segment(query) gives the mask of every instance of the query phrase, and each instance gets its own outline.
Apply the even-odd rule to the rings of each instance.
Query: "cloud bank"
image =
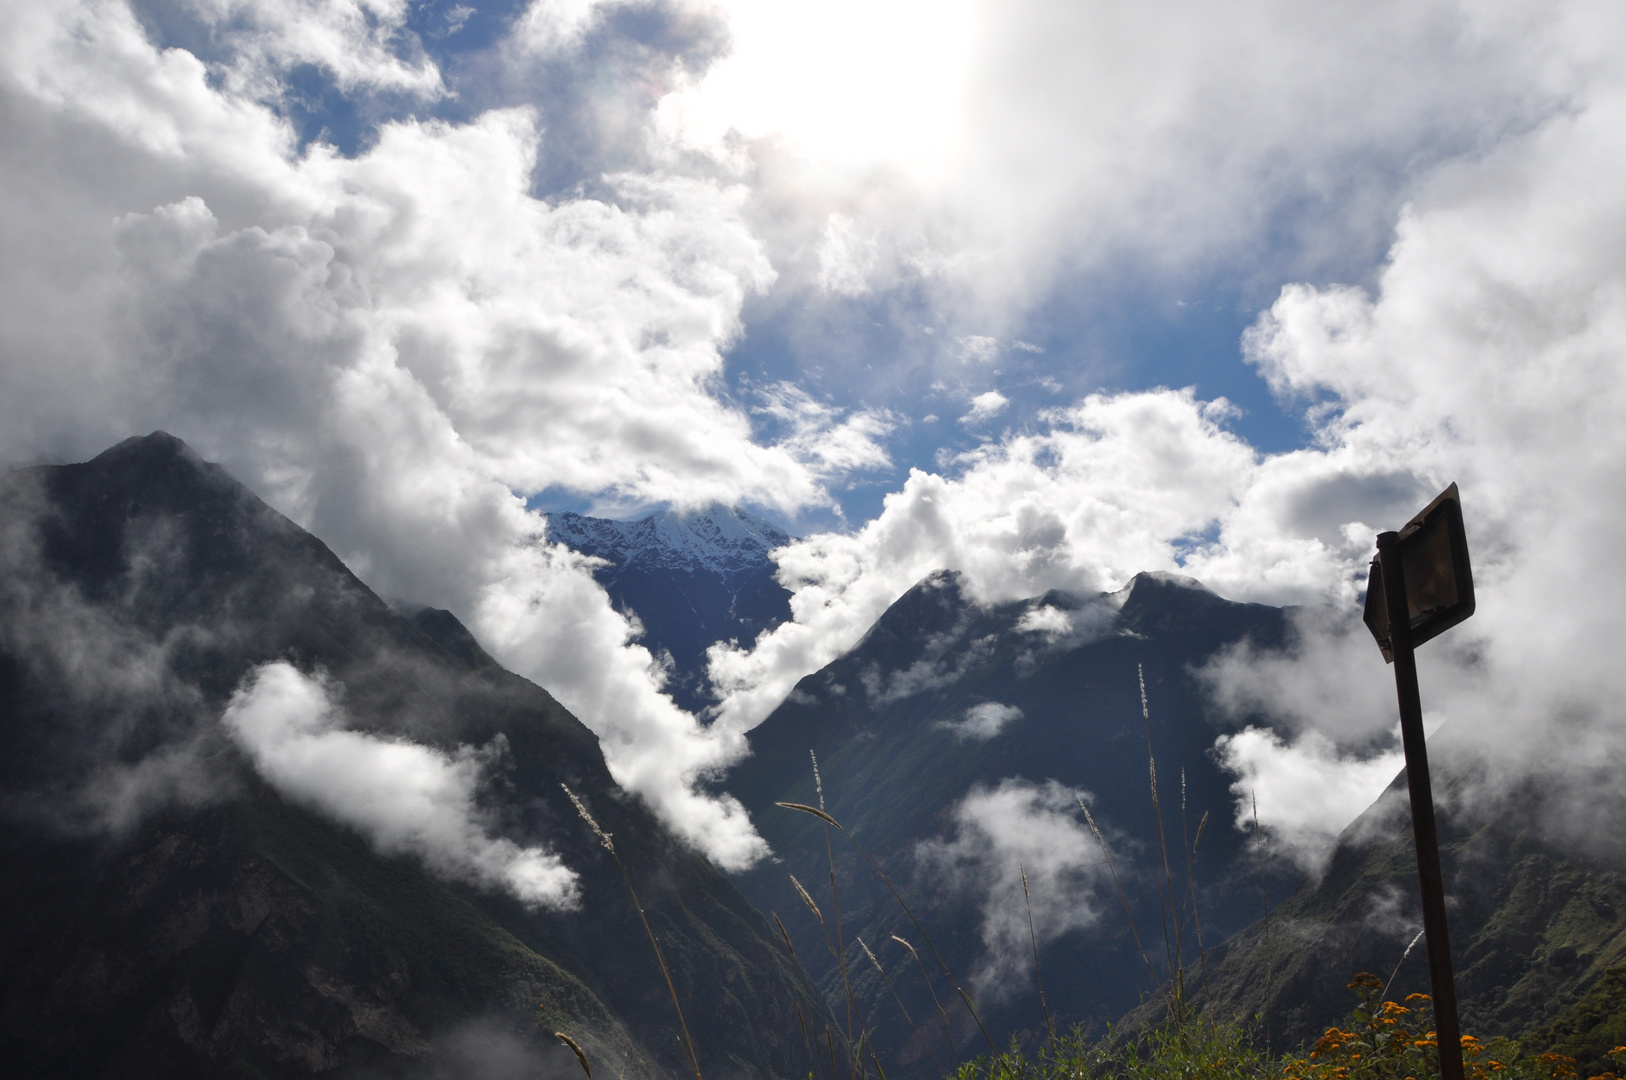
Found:
[[[949,731],[960,741],[987,741],[999,735],[1014,722],[1022,719],[1024,714],[1020,708],[996,702],[982,702],[967,709],[964,715],[958,719],[939,722],[937,726]]]
[[[579,902],[577,875],[542,847],[522,847],[508,839],[489,835],[474,801],[488,757],[500,746],[481,751],[462,746],[453,755],[401,739],[387,739],[348,729],[329,688],[320,678],[310,678],[283,661],[254,670],[232,697],[220,722],[247,755],[258,772],[284,796],[362,834],[384,855],[414,855],[438,875],[508,892],[530,908],[569,909]]]
[[[991,789],[978,785],[952,809],[953,835],[918,845],[915,854],[920,865],[958,895],[969,897],[980,908],[980,935],[985,951],[970,979],[980,998],[1002,999],[1026,987],[1032,970],[1033,941],[1042,947],[1068,933],[1094,925],[1100,915],[1095,888],[1105,881],[1106,870],[1099,845],[1078,816],[1078,799],[1088,795],[1053,781],[1040,785],[1010,777]],[[1032,928],[1028,922],[1029,906],[1022,902],[1024,870],[1031,900]]]

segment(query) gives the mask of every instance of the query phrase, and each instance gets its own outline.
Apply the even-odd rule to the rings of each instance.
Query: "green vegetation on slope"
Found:
[[[954,1080],[1436,1080],[1439,1076],[1429,996],[1413,993],[1403,1002],[1386,999],[1384,979],[1362,973],[1347,988],[1355,992],[1358,1003],[1342,1023],[1327,1030],[1308,1051],[1275,1056],[1261,1049],[1255,1028],[1238,1022],[1217,1023],[1205,1020],[1147,1028],[1127,1036],[1115,1033],[1093,1040],[1080,1027],[1029,1054],[1015,1043],[1003,1054],[966,1063],[954,1075]],[[1485,1040],[1467,1034],[1462,1038],[1466,1080],[1575,1080],[1579,1074],[1574,1059],[1557,1051],[1532,1049],[1529,1043],[1503,1036]],[[1604,1076],[1613,1077],[1611,1054],[1605,1053]],[[1610,1047],[1626,1062],[1626,1046]]]

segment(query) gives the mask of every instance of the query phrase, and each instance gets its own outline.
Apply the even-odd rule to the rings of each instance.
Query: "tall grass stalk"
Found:
[[[792,962],[805,974],[809,974],[801,964],[787,930],[777,914],[773,911],[772,918],[781,935]],[[822,1063],[813,1049],[815,1041],[809,1038],[805,1017],[803,1015],[799,1001],[796,1006],[803,1030],[804,1041],[807,1045],[809,1057],[817,1070],[822,1071]],[[800,885],[796,883],[800,892]]]
[[[603,830],[589,812],[579,797],[566,785],[560,784],[575,808],[613,858],[622,876],[656,956],[677,1013],[682,1034],[680,1043],[697,1080],[703,1080],[695,1051],[667,963],[625,866],[615,848],[610,834]]]
[[[909,1026],[913,1034],[932,1061],[935,1069],[940,1076],[943,1072],[942,1066],[904,1004],[892,980],[874,953],[860,937],[855,939],[880,975]]]
[[[827,827],[824,834],[826,842],[830,884],[835,915],[838,965],[842,976],[846,1002],[847,1020],[847,1042],[849,1049],[854,1049],[854,1022],[855,1004],[846,956],[839,893],[829,832]],[[810,756],[820,810],[824,810],[824,794],[816,754],[810,749]],[[859,1076],[863,1066],[861,1055],[854,1051],[851,1062],[853,1076]]]
[[[1256,863],[1260,886],[1263,911],[1263,941],[1266,963],[1264,1007],[1262,1013],[1267,1053],[1271,1047],[1270,1010],[1270,996],[1273,972],[1273,953],[1271,948],[1268,894],[1266,885],[1262,836],[1259,822],[1256,790],[1250,790]]]
[[[1181,773],[1182,809],[1181,813],[1187,888],[1198,952],[1204,994],[1208,994],[1209,976],[1202,934],[1198,901],[1195,886],[1194,864],[1198,845],[1209,817],[1208,811],[1203,812],[1194,838],[1187,833],[1187,821],[1185,772],[1183,768]]]
[[[1156,989],[1164,998],[1172,1016],[1174,1011],[1172,1003],[1146,952],[1134,920],[1132,912],[1103,834],[1086,804],[1081,797],[1078,802],[1088,824],[1102,851],[1138,952]]]
[[[789,877],[795,891],[821,927],[826,946],[832,957],[839,962],[841,958],[834,943],[831,938],[821,911],[809,892],[799,881],[793,873]],[[782,923],[780,929],[792,957],[802,969],[811,979],[811,974],[801,965]],[[844,1044],[848,1051],[849,1065],[862,1060],[855,1057],[857,1050],[852,1040],[848,1037]],[[860,1043],[863,1039],[861,1030]]]
[[[1400,969],[1417,944],[1424,937],[1424,931],[1420,930],[1407,946],[1388,979],[1384,985],[1382,993],[1379,998],[1379,1002],[1386,1000],[1388,992]]]
[[[951,1054],[957,1058],[958,1052],[953,1039],[951,1029],[946,1012],[942,1006],[928,972],[913,945],[897,934],[892,934],[891,938],[905,948],[914,959],[920,971],[940,1017]]]
[[[799,1023],[804,1037],[804,1045],[807,1051],[811,1066],[809,1073],[810,1077],[823,1073],[822,1063],[814,1049],[814,1042],[809,1033],[806,1017],[798,1001],[795,1005],[797,1011]]]
[[[1028,881],[1025,872],[1025,865],[1019,859],[1019,872],[1023,889],[1024,903],[1030,930],[1030,938],[1037,985],[1052,1053],[1056,1052],[1056,1037],[1051,1015],[1047,1003],[1042,978],[1034,924],[1031,907],[1031,900]]]
[[[1183,1010],[1183,946],[1179,913],[1180,905],[1176,903],[1172,873],[1170,867],[1164,815],[1160,798],[1143,664],[1137,664],[1139,691],[1148,756],[1149,782],[1162,865],[1162,878],[1158,883],[1159,904],[1162,923],[1167,970],[1171,985],[1171,994],[1177,1015]]]
[[[776,801],[775,805],[817,817],[836,829],[855,847],[885,884],[917,931],[933,953],[943,972],[957,992],[987,1043],[992,1053],[997,1053],[997,1049],[986,1029],[969,996],[956,980],[919,920],[890,879],[863,846],[835,819],[822,809],[796,803]]]
[[[588,1079],[591,1080],[591,1067],[584,1049],[569,1035],[563,1032],[554,1032],[554,1037],[560,1040],[574,1053]]]

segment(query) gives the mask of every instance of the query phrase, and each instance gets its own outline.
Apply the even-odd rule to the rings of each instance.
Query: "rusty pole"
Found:
[[[1386,604],[1389,615],[1389,638],[1393,659],[1421,893],[1423,919],[1430,970],[1441,1080],[1464,1080],[1457,1004],[1447,926],[1444,890],[1410,618],[1398,532],[1379,533],[1377,541]]]

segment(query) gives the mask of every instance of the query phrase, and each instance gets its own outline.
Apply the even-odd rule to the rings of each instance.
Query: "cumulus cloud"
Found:
[[[1009,404],[1009,399],[996,390],[990,390],[971,398],[971,409],[961,418],[961,422],[968,425],[976,425],[984,422],[1005,411]]]
[[[1239,732],[1219,737],[1214,750],[1222,767],[1238,776],[1231,789],[1237,797],[1235,823],[1239,829],[1251,828],[1257,799],[1257,824],[1272,833],[1271,851],[1286,856],[1310,873],[1320,873],[1335,838],[1378,798],[1404,765],[1403,753],[1394,748],[1361,759],[1340,753],[1332,740],[1312,729],[1290,743],[1270,730],[1249,727]]]
[[[604,737],[612,769],[665,814],[674,810],[624,748],[640,723],[687,734],[696,772],[722,766],[732,746],[671,709],[656,668],[579,564],[538,554],[543,520],[525,509],[522,495],[564,489],[628,503],[751,503],[788,510],[832,503],[826,485],[850,470],[883,465],[887,414],[778,399],[791,416],[782,443],[755,438],[751,411],[719,391],[725,350],[738,335],[741,304],[775,275],[740,212],[746,190],[724,180],[657,171],[602,176],[592,196],[540,200],[530,191],[543,137],[532,108],[489,109],[464,122],[401,120],[380,126],[364,152],[346,158],[320,142],[303,151],[273,102],[283,72],[308,63],[329,69],[339,84],[437,94],[434,67],[382,51],[407,11],[404,4],[310,5],[266,2],[199,6],[197,17],[223,28],[218,59],[155,46],[124,3],[22,5],[8,18],[0,96],[8,116],[0,181],[16,197],[5,216],[0,348],[11,358],[0,379],[0,458],[79,460],[130,434],[161,428],[177,433],[320,537],[382,595],[454,609],[517,671],[538,679]],[[580,667],[534,654],[552,622],[594,626],[593,640],[627,652]],[[738,853],[751,843],[689,823],[681,830],[705,850]],[[526,19],[584,26],[588,9],[535,6]],[[496,598],[497,587],[583,606],[566,613]],[[722,806],[711,815],[733,827],[738,817]]]
[[[1027,648],[1018,659],[1018,672],[1028,669],[1040,655],[1075,649],[1101,638],[1110,632],[1115,624],[1117,615],[1128,596],[1127,590],[1120,590],[1091,600],[1078,607],[1065,609],[1048,603],[1030,607],[1017,621],[1014,628],[1017,632],[1034,635],[1039,641],[1039,648]]]
[[[516,21],[513,33],[514,44],[522,51],[545,57],[556,55],[580,43],[602,5],[600,0],[532,0]]]
[[[643,796],[674,831],[727,869],[742,869],[768,852],[741,805],[732,796],[697,793],[695,784],[745,755],[744,731],[732,725],[701,726],[659,690],[667,673],[645,647],[632,643],[633,629],[591,577],[588,561],[562,545],[549,545],[538,536],[529,546],[513,549],[478,601],[480,637],[518,669],[550,689],[569,708],[590,719],[616,782]]]
[[[1623,490],[1626,445],[1615,417],[1626,391],[1620,357],[1626,350],[1626,268],[1611,240],[1626,231],[1626,200],[1592,180],[1626,155],[1617,126],[1626,110],[1626,89],[1599,41],[1579,46],[1576,59],[1593,76],[1583,107],[1488,156],[1444,171],[1401,220],[1395,246],[1375,296],[1350,288],[1289,287],[1248,337],[1251,356],[1282,395],[1327,397],[1321,412],[1324,450],[1282,458],[1237,516],[1232,552],[1213,556],[1216,567],[1242,554],[1265,523],[1321,521],[1326,548],[1341,549],[1319,500],[1327,491],[1436,491],[1451,479],[1461,483],[1479,602],[1474,619],[1419,652],[1425,706],[1443,726],[1436,762],[1478,761],[1487,779],[1486,798],[1517,775],[1566,779],[1549,787],[1566,793],[1548,826],[1574,836],[1621,807],[1598,771],[1626,750],[1616,705],[1625,686],[1609,651],[1619,637],[1626,583],[1611,552],[1625,523],[1611,494]],[[1257,708],[1336,738],[1363,730],[1336,701],[1366,680],[1386,688],[1387,674],[1354,627],[1333,622],[1306,626],[1283,653],[1255,658],[1256,681],[1218,680],[1254,699]],[[1349,518],[1343,578],[1326,580],[1326,593],[1346,595],[1360,584],[1372,529],[1397,526],[1420,504],[1390,495]]]
[[[922,285],[952,299],[944,313],[977,326],[1009,320],[1069,266],[1097,266],[1128,253],[1165,271],[1225,259],[1281,258],[1284,240],[1298,274],[1381,257],[1392,218],[1419,172],[1566,109],[1577,80],[1566,56],[1573,23],[1596,13],[1595,5],[1510,4],[1468,12],[1449,2],[1323,5],[1312,13],[1279,0],[1253,0],[1219,9],[1183,0],[1140,4],[1131,13],[1031,0],[1006,3],[841,0],[805,11],[759,0],[728,0],[732,53],[659,104],[663,132],[722,161],[738,161],[744,141],[777,234],[776,261],[817,283],[824,259],[801,256],[833,211],[876,240],[865,282],[870,289]],[[799,227],[781,220],[792,212],[806,218]]]
[[[489,754],[502,752],[499,745],[483,751],[463,746],[452,754],[401,739],[388,739],[344,728],[344,718],[323,680],[306,676],[284,661],[265,665],[248,675],[229,703],[220,721],[264,778],[284,796],[365,835],[382,854],[413,854],[438,875],[506,891],[531,908],[572,908],[578,903],[577,875],[542,847],[525,847],[486,832],[476,805],[476,795]]]
[[[1626,398],[1626,267],[1617,238],[1626,234],[1626,199],[1595,180],[1621,165],[1626,89],[1612,55],[1624,28],[1580,6],[1557,24],[1577,92],[1564,114],[1544,117],[1489,151],[1436,168],[1398,221],[1393,247],[1374,288],[1289,285],[1244,339],[1247,356],[1285,402],[1302,410],[1314,440],[1304,449],[1262,456],[1227,430],[1227,405],[1171,390],[1096,396],[1048,416],[1049,427],[987,443],[942,475],[914,472],[874,521],[850,536],[812,536],[778,553],[797,619],[762,639],[755,651],[714,650],[714,669],[729,693],[723,712],[747,720],[807,671],[849,646],[887,602],[931,568],[960,569],[973,596],[1008,599],[1060,587],[1084,592],[1115,587],[1138,569],[1180,571],[1235,599],[1331,606],[1335,613],[1300,612],[1294,638],[1279,652],[1240,650],[1219,659],[1206,673],[1221,710],[1277,725],[1279,746],[1258,735],[1231,745],[1232,761],[1254,779],[1283,834],[1324,835],[1341,815],[1353,814],[1391,760],[1389,674],[1354,617],[1376,531],[1398,526],[1452,479],[1461,483],[1479,594],[1478,615],[1421,653],[1425,706],[1445,737],[1437,762],[1479,760],[1489,794],[1517,775],[1592,777],[1626,752],[1614,706],[1626,689],[1608,651],[1619,637],[1626,585],[1612,551],[1625,527],[1612,494],[1626,489],[1626,436],[1617,420]],[[1342,810],[1306,802],[1301,820],[1266,791],[1288,773],[1266,763],[1270,752],[1326,779]],[[1604,782],[1563,783],[1573,796],[1552,824],[1577,832],[1620,804]],[[1357,779],[1346,790],[1331,778],[1342,767]]]
[[[983,702],[971,707],[958,719],[941,721],[938,726],[949,731],[960,741],[987,741],[999,735],[1012,723],[1023,718],[1023,711],[1016,706],[993,702]]]
[[[887,496],[882,513],[855,533],[814,535],[776,551],[780,581],[792,590],[793,619],[762,637],[750,651],[722,643],[709,650],[712,680],[723,696],[718,716],[726,723],[748,728],[763,719],[802,677],[848,650],[897,597],[934,570],[957,570],[971,599],[983,603],[1026,598],[1057,589],[1087,594],[1117,587],[1141,569],[1175,569],[1182,538],[1200,534],[1229,514],[1258,468],[1258,454],[1223,426],[1230,409],[1225,402],[1199,402],[1189,390],[1091,396],[1072,408],[1054,411],[1045,431],[1010,436],[961,456],[959,476],[912,471],[902,490]]]
[[[952,809],[953,835],[925,842],[916,848],[917,861],[949,889],[975,903],[981,914],[979,929],[984,953],[970,979],[980,998],[1001,999],[1026,987],[1032,968],[1032,943],[1021,877],[1025,868],[1031,898],[1032,932],[1041,946],[1094,924],[1101,916],[1096,894],[1107,873],[1099,846],[1078,815],[1078,800],[1088,795],[1050,780],[1041,785],[1009,777],[991,789],[978,784]]]
[[[401,94],[420,101],[432,101],[448,93],[437,65],[426,56],[406,27],[411,5],[403,0],[181,0],[143,6],[142,13],[180,31],[181,38],[208,43],[201,55],[218,85],[256,100],[279,103],[294,95],[287,78],[297,67],[319,68],[341,91]],[[121,14],[114,6],[80,7],[61,5],[89,34],[97,32],[94,24]]]

